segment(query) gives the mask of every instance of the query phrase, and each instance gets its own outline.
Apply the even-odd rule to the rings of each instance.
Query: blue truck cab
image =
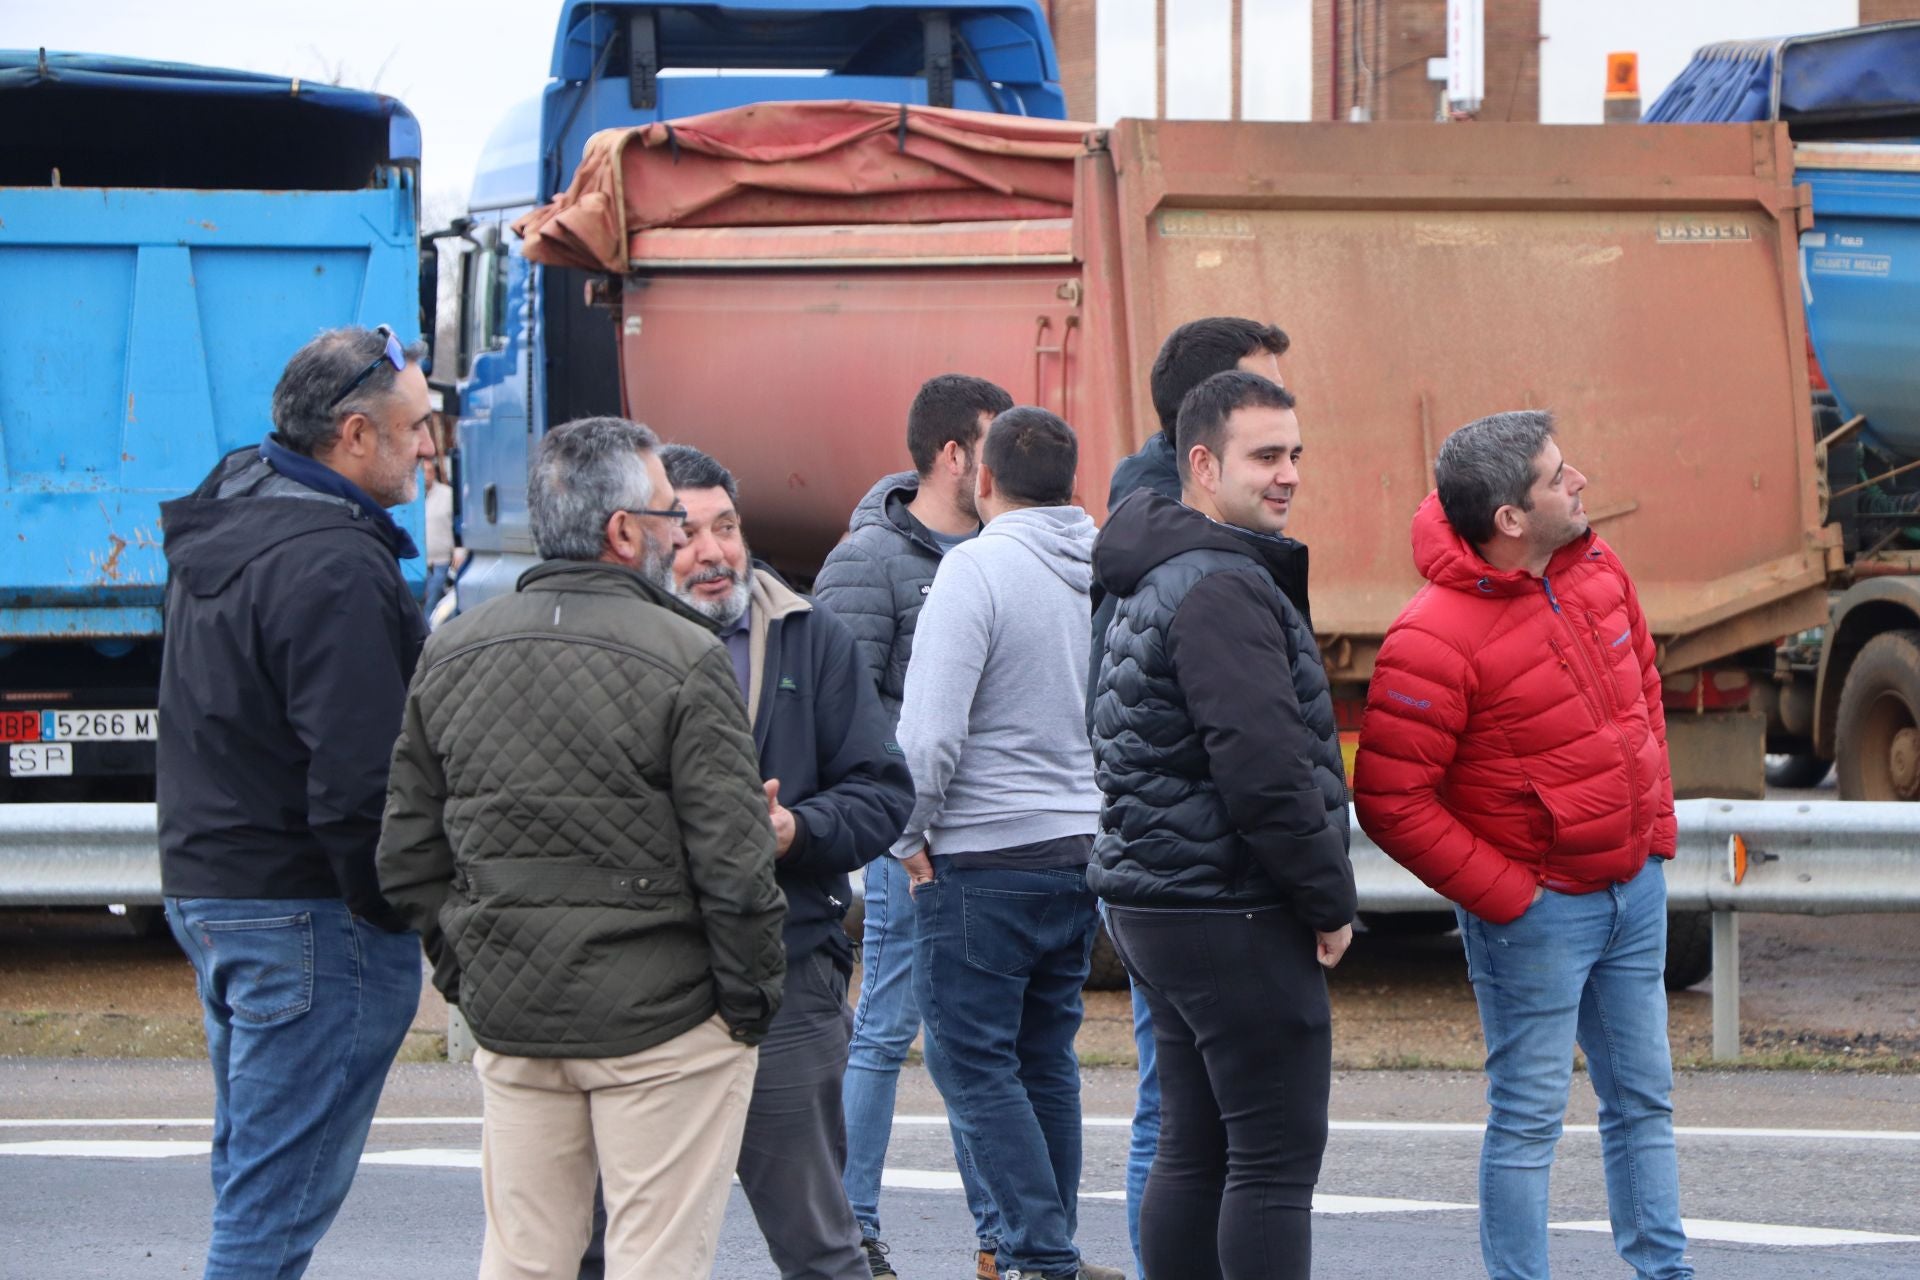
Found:
[[[235,71],[35,50],[0,52],[0,350],[0,743],[6,751],[0,802],[152,801],[165,572],[158,507],[195,487],[223,454],[268,434],[270,395],[287,358],[323,328],[388,323],[408,342],[421,332],[417,181],[421,137],[414,117],[391,97]],[[423,534],[422,507],[395,513],[417,538]],[[402,567],[419,586],[425,567],[416,560]]]
[[[588,273],[532,266],[522,257],[513,222],[566,187],[593,132],[765,101],[861,99],[1065,119],[1055,51],[1039,0],[760,0],[756,3],[566,0],[561,9],[547,86],[505,114],[483,151],[465,218],[453,230],[464,242],[456,393],[459,412],[455,468],[459,539],[470,555],[455,590],[461,609],[505,592],[536,558],[527,517],[526,478],[531,446],[551,423],[622,410],[616,313],[590,301]]]

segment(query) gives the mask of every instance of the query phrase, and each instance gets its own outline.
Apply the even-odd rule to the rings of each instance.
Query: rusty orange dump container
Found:
[[[1816,485],[1795,243],[1802,211],[1784,129],[1744,125],[1615,129],[1526,125],[1294,124],[1124,121],[1110,131],[1088,131],[1056,165],[1072,169],[1071,198],[1054,214],[1028,190],[1004,194],[1006,218],[975,198],[961,220],[870,221],[860,175],[841,193],[845,217],[811,191],[802,222],[781,224],[777,196],[628,230],[620,289],[623,391],[631,415],[716,454],[739,474],[757,551],[805,574],[843,532],[851,508],[878,475],[905,468],[904,411],[923,379],[948,370],[980,374],[1068,418],[1082,438],[1081,499],[1100,517],[1113,464],[1157,428],[1145,382],[1160,341],[1174,325],[1208,314],[1239,314],[1279,323],[1295,340],[1284,373],[1298,395],[1307,451],[1293,532],[1313,547],[1315,618],[1336,680],[1364,681],[1383,632],[1418,585],[1407,532],[1445,435],[1478,415],[1525,406],[1556,411],[1565,452],[1591,479],[1587,505],[1636,576],[1669,671],[1700,665],[1824,620],[1828,538]]]

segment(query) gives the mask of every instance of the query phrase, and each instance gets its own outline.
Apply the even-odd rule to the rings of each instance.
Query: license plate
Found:
[[[18,778],[68,776],[73,775],[74,755],[72,743],[14,743],[8,747],[10,775]]]
[[[157,739],[157,712],[151,709],[75,709],[32,712],[6,712],[0,723],[0,741],[53,743],[64,742],[145,741]]]

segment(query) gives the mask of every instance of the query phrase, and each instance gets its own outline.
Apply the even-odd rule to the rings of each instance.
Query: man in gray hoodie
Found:
[[[1082,1152],[1078,1070],[1074,1047],[1096,915],[1084,878],[1100,809],[1083,706],[1094,522],[1072,502],[1078,445],[1069,426],[1043,409],[1017,406],[994,418],[981,449],[975,493],[984,531],[944,556],[927,599],[907,675],[898,738],[917,786],[915,809],[895,850],[912,882],[915,923],[914,992],[926,1024],[926,1061],[1002,1222],[998,1260],[1004,1280],[1051,1280],[1114,1273],[1082,1265],[1074,1240]]]

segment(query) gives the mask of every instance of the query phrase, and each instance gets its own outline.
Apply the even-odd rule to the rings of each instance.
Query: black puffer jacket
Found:
[[[1106,799],[1088,883],[1104,900],[1121,905],[1175,909],[1238,908],[1286,903],[1315,930],[1331,931],[1352,920],[1355,907],[1346,790],[1330,693],[1306,609],[1307,550],[1301,543],[1224,526],[1158,493],[1143,490],[1115,509],[1094,550],[1094,572],[1104,589],[1119,600],[1098,682],[1092,721],[1097,778]]]
[[[840,617],[853,633],[863,666],[878,690],[889,728],[897,725],[917,619],[944,552],[906,508],[917,495],[919,479],[912,471],[887,476],[875,484],[852,513],[849,536],[832,549],[813,585],[813,599]]]

